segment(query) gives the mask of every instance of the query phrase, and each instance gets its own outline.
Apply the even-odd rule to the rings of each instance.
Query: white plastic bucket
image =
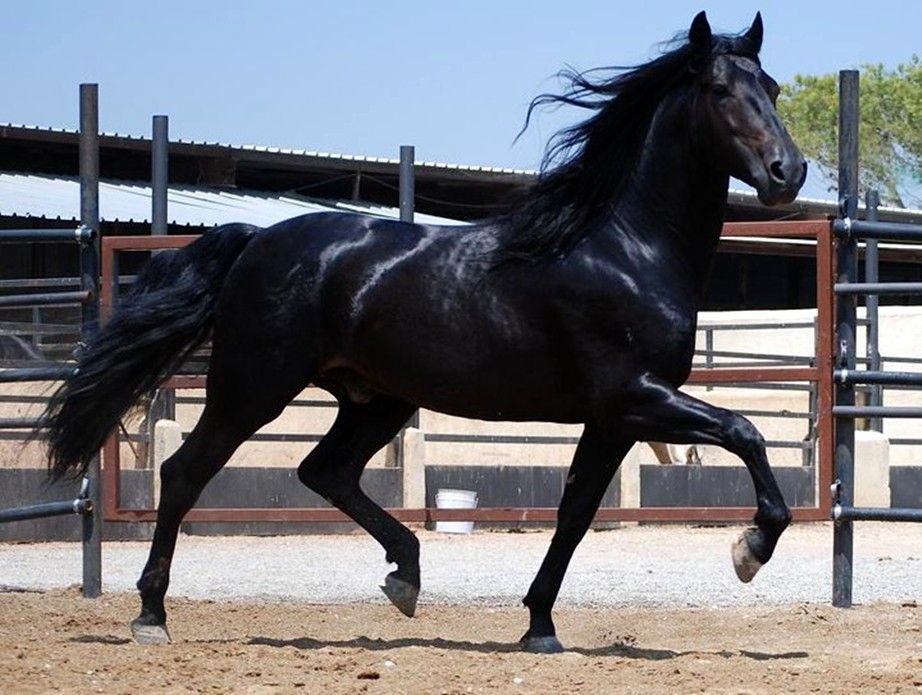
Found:
[[[435,498],[437,509],[473,509],[477,507],[478,499],[476,492],[467,490],[445,489],[439,489]],[[435,521],[435,532],[467,534],[472,533],[474,521]]]

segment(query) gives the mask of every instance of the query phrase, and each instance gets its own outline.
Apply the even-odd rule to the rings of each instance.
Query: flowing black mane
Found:
[[[567,69],[558,75],[569,83],[562,94],[540,94],[529,106],[523,131],[527,128],[534,109],[550,105],[568,105],[595,111],[594,115],[555,134],[547,146],[537,181],[513,201],[504,219],[507,235],[498,252],[498,264],[514,260],[535,261],[567,254],[618,197],[636,164],[656,110],[667,94],[691,79],[698,66],[714,53],[734,53],[758,61],[757,51],[744,35],[715,35],[703,51],[687,40],[687,33],[672,43],[673,48],[647,63],[631,67],[607,67],[581,72]]]

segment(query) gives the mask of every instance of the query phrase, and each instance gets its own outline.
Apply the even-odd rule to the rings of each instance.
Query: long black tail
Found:
[[[144,395],[153,390],[179,367],[186,357],[208,337],[212,326],[215,306],[227,273],[259,228],[248,225],[234,224],[214,228],[184,249],[156,254],[145,267],[106,325],[95,334],[78,356],[76,372],[58,388],[43,416],[43,425],[49,437],[49,471],[52,479],[82,475],[122,416]]]

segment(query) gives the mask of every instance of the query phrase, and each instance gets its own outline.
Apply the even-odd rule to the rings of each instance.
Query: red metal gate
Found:
[[[743,238],[802,239],[815,240],[817,324],[814,363],[808,367],[719,368],[692,370],[688,384],[811,382],[817,387],[817,473],[816,506],[792,508],[795,521],[814,521],[830,519],[830,497],[826,494],[832,482],[833,440],[832,396],[834,276],[831,221],[742,222],[725,224],[722,238]],[[602,508],[596,513],[595,521],[740,522],[752,520],[755,509],[748,507],[644,507],[640,508]],[[194,508],[185,516],[186,521],[209,522],[335,522],[350,521],[346,515],[333,508]],[[466,520],[495,522],[556,521],[556,508],[517,508],[494,507],[473,509],[400,508],[386,510],[400,521],[413,522]],[[116,254],[122,251],[141,251],[181,247],[193,241],[197,236],[105,237],[102,242],[102,312],[105,317],[111,310],[117,278]],[[114,431],[103,448],[103,514],[106,521],[155,521],[157,510],[149,508],[127,508],[122,506],[119,491],[120,468],[118,434]],[[204,376],[175,376],[163,385],[176,389],[204,387]]]

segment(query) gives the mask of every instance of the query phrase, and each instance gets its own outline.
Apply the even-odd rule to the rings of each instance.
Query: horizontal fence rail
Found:
[[[922,407],[906,406],[864,406],[838,405],[833,407],[833,415],[837,417],[850,418],[879,417],[908,418],[922,418]]]
[[[92,502],[85,498],[68,501],[45,503],[22,507],[0,510],[0,523],[6,522],[21,521],[73,514],[83,515],[92,511]]]
[[[848,384],[865,384],[903,386],[922,386],[922,372],[908,372],[865,370],[851,370],[841,369],[835,371],[834,377],[837,382]]]
[[[93,294],[87,290],[78,291],[43,293],[17,294],[0,296],[0,308],[55,306],[64,306],[88,302],[93,298]]]
[[[86,515],[93,513],[93,501],[89,498],[90,482],[88,478],[84,477],[78,495],[75,499],[62,501],[44,503],[0,510],[0,523],[20,521],[67,515],[71,514]]]
[[[594,517],[594,521],[667,522],[751,522],[756,507],[641,507],[637,508],[600,508]],[[192,508],[182,520],[186,522],[351,522],[350,517],[335,508],[226,507],[222,508]],[[460,509],[424,508],[418,509],[390,508],[385,510],[400,522],[457,521],[504,522],[556,522],[558,509],[550,507],[490,507],[492,508]],[[115,521],[156,521],[157,510],[120,507],[106,511],[106,518]],[[791,509],[794,521],[823,521],[829,519],[829,512],[823,508],[799,507]]]
[[[905,508],[887,508],[853,507],[834,505],[832,514],[835,521],[897,521],[922,522],[922,508],[917,509]]]
[[[6,369],[0,370],[0,383],[13,383],[37,381],[55,381],[64,379],[74,374],[76,367],[60,367],[18,368]]]
[[[97,235],[94,229],[84,226],[80,226],[75,229],[8,229],[0,230],[0,243],[51,243],[74,242],[81,244],[90,244],[96,239]]]
[[[900,295],[911,295],[922,294],[922,282],[896,282],[882,283],[843,282],[834,284],[834,290],[837,295],[866,295],[870,294],[891,296]]]
[[[704,350],[696,349],[693,353],[697,356],[749,359],[749,360],[758,359],[762,360],[767,363],[763,366],[768,366],[772,363],[782,363],[809,364],[814,360],[814,356],[783,355],[775,353],[759,353],[710,349]],[[735,366],[739,366],[732,363]]]
[[[0,429],[36,429],[44,424],[41,419],[33,418],[0,418]]]
[[[833,226],[834,233],[841,238],[854,238],[899,241],[922,241],[922,224],[869,221],[846,219],[836,219]]]
[[[697,332],[716,331],[736,331],[759,330],[775,330],[784,329],[807,328],[814,329],[816,324],[812,321],[796,321],[792,322],[783,322],[773,323],[769,322],[755,323],[727,324],[720,323],[708,324],[701,323],[697,327]]]

